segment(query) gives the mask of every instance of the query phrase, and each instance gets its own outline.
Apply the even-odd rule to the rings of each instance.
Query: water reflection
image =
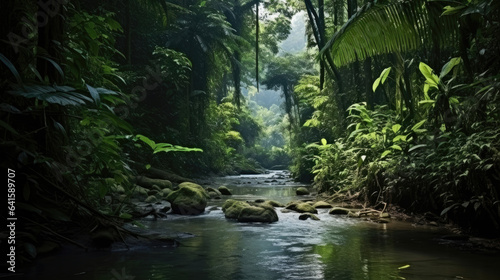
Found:
[[[298,220],[299,213],[282,213],[278,210],[279,222],[271,224],[246,224],[225,220],[223,212],[219,209],[194,217],[170,215],[165,219],[156,221],[144,221],[150,231],[182,237],[186,232],[193,234],[193,238],[181,239],[182,246],[175,248],[158,247],[152,248],[136,248],[126,251],[80,253],[52,257],[40,260],[24,279],[115,279],[124,273],[134,279],[327,279],[458,279],[497,279],[498,268],[494,265],[500,261],[499,254],[493,255],[461,251],[455,248],[439,245],[436,238],[443,233],[437,228],[416,227],[403,223],[376,224],[349,218],[329,215],[327,210],[320,210],[318,214],[320,221]],[[233,198],[247,200],[265,197],[285,203],[296,198],[294,192],[296,185],[278,186],[252,181],[250,184],[232,185]],[[224,200],[212,200],[208,208],[221,205]],[[241,179],[230,177],[231,182],[248,181],[248,177]],[[267,180],[268,176],[257,176],[259,180]],[[411,265],[405,269],[397,269],[405,265]]]

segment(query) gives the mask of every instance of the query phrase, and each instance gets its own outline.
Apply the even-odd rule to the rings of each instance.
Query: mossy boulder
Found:
[[[286,209],[288,209],[301,213],[307,213],[305,212],[312,213],[318,213],[316,209],[313,206],[306,202],[296,201],[290,202],[292,203],[287,204]]]
[[[147,197],[144,202],[149,203],[155,203],[157,202],[157,198],[153,195],[151,195]]]
[[[257,206],[251,206],[243,208],[240,213],[238,217],[238,222],[255,222],[270,223],[278,221],[278,216],[276,212],[273,207],[264,204]]]
[[[234,200],[232,199],[228,199],[223,205],[221,210],[225,213],[225,217],[229,219],[237,219],[242,209],[246,207],[250,207],[250,206],[247,202]]]
[[[308,213],[304,213],[299,216],[299,220],[306,220],[310,218],[312,220],[321,220],[316,215]]]
[[[186,182],[179,184],[179,189],[170,193],[165,199],[171,203],[173,213],[177,214],[186,215],[197,215],[203,213],[207,204],[207,200],[209,197],[208,193],[206,192],[204,188],[197,184],[189,182]]]
[[[218,189],[222,195],[232,195],[231,191],[225,186],[220,186]]]
[[[149,196],[148,195],[148,190],[140,186],[135,186],[134,190],[133,188],[133,192],[132,196],[136,198],[145,197]]]
[[[279,202],[272,200],[267,200],[262,203],[269,205],[273,207],[285,207],[285,205]]]
[[[247,202],[230,199],[224,203],[221,210],[225,213],[225,217],[229,219],[236,219],[240,222],[260,222],[269,223],[278,221],[278,217],[276,212],[273,207],[264,203],[253,205],[251,205]]]
[[[334,215],[346,215],[350,213],[351,211],[350,209],[339,207],[333,207],[329,212],[329,214]]]
[[[172,192],[173,192],[172,190],[168,188],[165,188],[161,190],[161,193],[162,197],[166,197]]]
[[[308,189],[304,187],[299,187],[298,189],[297,187],[296,194],[300,196],[305,195],[309,195],[310,193]]]
[[[222,193],[218,190],[214,188],[210,187],[209,186],[206,190],[208,191],[206,192],[210,192],[208,193],[212,192],[216,194],[218,196],[222,195]]]
[[[115,185],[111,186],[111,191],[115,193],[122,194],[126,193],[125,192],[125,190],[123,186],[119,185]]]
[[[317,209],[320,208],[330,208],[334,207],[330,204],[324,201],[318,201],[313,204],[313,207]]]
[[[151,189],[156,185],[157,186],[161,189],[166,188],[172,188],[172,182],[168,180],[160,179],[156,179],[150,178],[143,176],[137,176],[135,179],[136,184],[146,188]]]

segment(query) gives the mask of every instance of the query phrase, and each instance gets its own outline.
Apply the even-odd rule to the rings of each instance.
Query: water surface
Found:
[[[282,213],[278,207],[279,222],[270,224],[252,223],[248,224],[227,220],[220,208],[225,199],[211,200],[207,209],[219,207],[198,216],[170,215],[165,219],[155,221],[143,220],[149,231],[177,236],[182,244],[175,248],[165,246],[145,247],[138,246],[128,250],[121,250],[63,254],[41,259],[26,276],[31,279],[219,279],[403,279],[498,279],[500,256],[496,253],[460,250],[457,246],[444,245],[440,237],[448,232],[441,228],[419,226],[393,221],[387,225],[339,216],[329,215],[327,209],[319,211],[320,221],[298,220],[299,213]],[[250,200],[261,198],[273,199],[283,203],[300,198],[295,196],[295,189],[299,184],[293,183],[280,172],[264,175],[251,175],[217,178],[210,186],[226,185],[233,191],[233,199]],[[397,269],[408,265],[405,269]]]

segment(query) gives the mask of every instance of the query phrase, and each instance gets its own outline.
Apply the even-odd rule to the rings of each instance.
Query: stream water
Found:
[[[41,259],[25,274],[25,279],[97,279],[101,280],[148,279],[233,279],[252,280],[275,279],[487,279],[499,279],[500,254],[492,252],[464,250],[457,246],[446,245],[440,237],[447,233],[443,228],[416,226],[408,223],[392,221],[386,225],[340,216],[328,215],[328,208],[319,212],[320,221],[298,220],[299,213],[282,213],[278,208],[279,221],[271,224],[251,223],[245,224],[225,219],[220,207],[225,199],[211,200],[207,209],[218,207],[198,216],[169,215],[165,219],[141,221],[150,231],[177,236],[182,244],[177,248],[158,246],[152,247],[136,246],[128,250],[120,249],[104,251],[63,253]],[[233,191],[232,199],[253,200],[260,198],[271,199],[285,203],[300,198],[295,196],[296,183],[290,181],[281,170],[269,174],[257,175],[229,176],[212,180],[211,187],[226,185]]]

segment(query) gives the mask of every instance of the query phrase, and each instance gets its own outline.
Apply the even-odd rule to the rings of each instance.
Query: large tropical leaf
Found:
[[[451,46],[458,44],[458,15],[441,16],[445,1],[409,0],[394,2],[376,0],[368,3],[358,10],[340,30],[334,34],[321,51],[322,54],[327,51],[331,53],[337,66],[341,66],[370,57],[382,54],[397,52],[404,52],[421,48],[433,48],[435,43],[440,47]]]
[[[71,87],[65,86],[56,86],[34,85],[28,86],[15,86],[14,89],[8,92],[13,95],[22,96],[28,98],[36,98],[43,101],[50,103],[58,104],[63,106],[72,105],[77,106],[86,104],[86,102],[90,102],[93,100],[88,97],[75,91],[75,89]]]

